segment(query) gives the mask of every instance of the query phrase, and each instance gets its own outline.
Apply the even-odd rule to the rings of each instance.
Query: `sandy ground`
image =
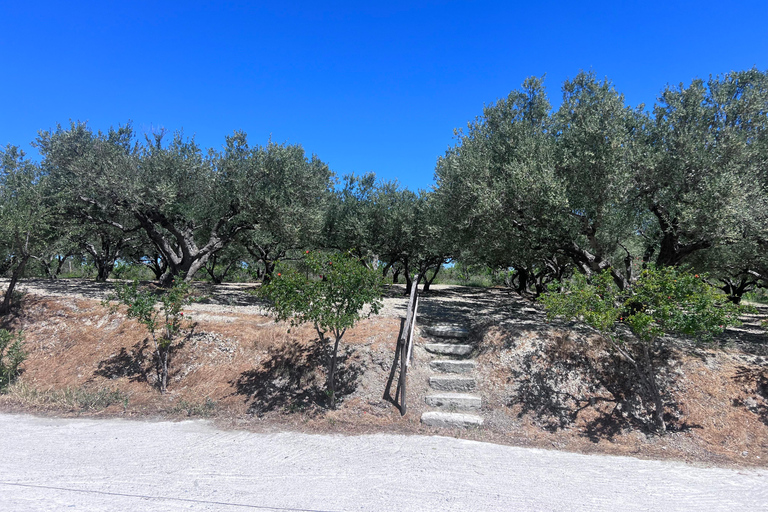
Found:
[[[0,510],[19,511],[79,510],[84,511],[276,510],[335,511],[460,511],[473,510],[534,511],[666,510],[749,511],[768,510],[768,470],[704,468],[678,463],[511,447],[443,437],[376,435],[357,436],[311,435],[292,433],[266,434],[217,430],[205,421],[165,422],[45,418],[0,413]]]

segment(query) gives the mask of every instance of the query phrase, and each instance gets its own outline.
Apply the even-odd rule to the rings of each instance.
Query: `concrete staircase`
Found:
[[[433,373],[429,380],[430,388],[435,391],[426,396],[426,404],[435,410],[424,412],[421,417],[421,422],[428,426],[441,427],[480,427],[483,423],[483,419],[478,413],[481,407],[481,397],[471,392],[476,391],[476,382],[472,374],[475,369],[475,361],[467,357],[473,352],[473,346],[466,343],[469,333],[468,329],[453,324],[439,324],[431,326],[421,326],[422,332],[433,338],[434,342],[424,344],[424,349],[437,357],[428,363]]]

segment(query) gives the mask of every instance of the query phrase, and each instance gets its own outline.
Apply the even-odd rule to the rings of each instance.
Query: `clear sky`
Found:
[[[453,129],[463,127],[489,104],[518,88],[526,77],[545,75],[551,102],[559,104],[561,82],[584,69],[610,79],[631,105],[652,104],[665,84],[689,83],[693,78],[751,68],[768,69],[768,0],[720,1],[499,2],[483,1],[294,2],[101,1],[0,1],[0,62],[4,70],[0,82],[0,144],[19,144],[35,157],[28,145],[38,131],[74,120],[87,121],[94,130],[132,121],[138,132],[182,129],[204,147],[221,148],[225,136],[238,129],[247,132],[252,145],[269,141],[297,143],[329,164],[338,175],[373,171],[382,179],[396,179],[412,190],[431,187],[436,159],[454,144]]]

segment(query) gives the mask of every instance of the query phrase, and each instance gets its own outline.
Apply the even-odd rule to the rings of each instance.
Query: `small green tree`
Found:
[[[21,332],[14,334],[4,329],[0,329],[0,391],[2,391],[16,379],[20,373],[19,367],[27,356],[22,347],[23,336]]]
[[[118,283],[115,287],[115,294],[109,297],[107,301],[116,300],[117,304],[109,306],[112,312],[116,311],[120,304],[126,305],[128,317],[135,318],[146,327],[149,332],[155,348],[155,363],[159,389],[164,394],[167,389],[167,380],[169,369],[169,361],[171,353],[176,346],[180,331],[182,327],[183,315],[182,309],[193,301],[188,282],[174,280],[170,288],[165,289],[159,294],[151,290],[145,289],[140,289],[138,281],[127,284]]]
[[[541,298],[550,318],[557,316],[581,320],[597,330],[608,345],[620,358],[629,363],[654,405],[652,413],[655,429],[660,432],[666,431],[662,393],[660,392],[653,361],[661,346],[660,339],[667,334],[680,334],[693,336],[702,341],[711,341],[714,335],[721,334],[727,325],[738,325],[738,315],[741,309],[704,282],[702,277],[671,267],[645,269],[629,289],[619,290],[608,271],[593,275],[590,280],[580,273],[568,282],[556,283]],[[621,324],[628,327],[630,332],[620,329]],[[562,285],[562,292],[557,291]]]
[[[335,378],[338,346],[347,329],[352,328],[360,319],[378,313],[382,304],[382,279],[377,270],[367,268],[357,259],[347,254],[334,253],[330,255],[307,251],[303,260],[303,269],[291,268],[279,263],[277,275],[263,289],[261,293],[269,301],[278,321],[287,320],[293,326],[305,323],[312,323],[322,343],[333,343],[333,349],[328,364],[327,385],[331,408],[335,408]],[[368,310],[364,313],[367,304]]]

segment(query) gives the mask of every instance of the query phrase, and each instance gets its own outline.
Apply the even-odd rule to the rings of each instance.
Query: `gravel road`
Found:
[[[0,413],[0,510],[9,511],[218,511],[256,510],[279,511],[578,511],[637,511],[644,510],[768,511],[768,470],[739,470],[697,467],[675,463],[511,447],[440,437],[381,435],[347,437],[338,435],[268,434],[218,430],[205,421],[167,422],[144,422],[109,419],[57,419]]]

